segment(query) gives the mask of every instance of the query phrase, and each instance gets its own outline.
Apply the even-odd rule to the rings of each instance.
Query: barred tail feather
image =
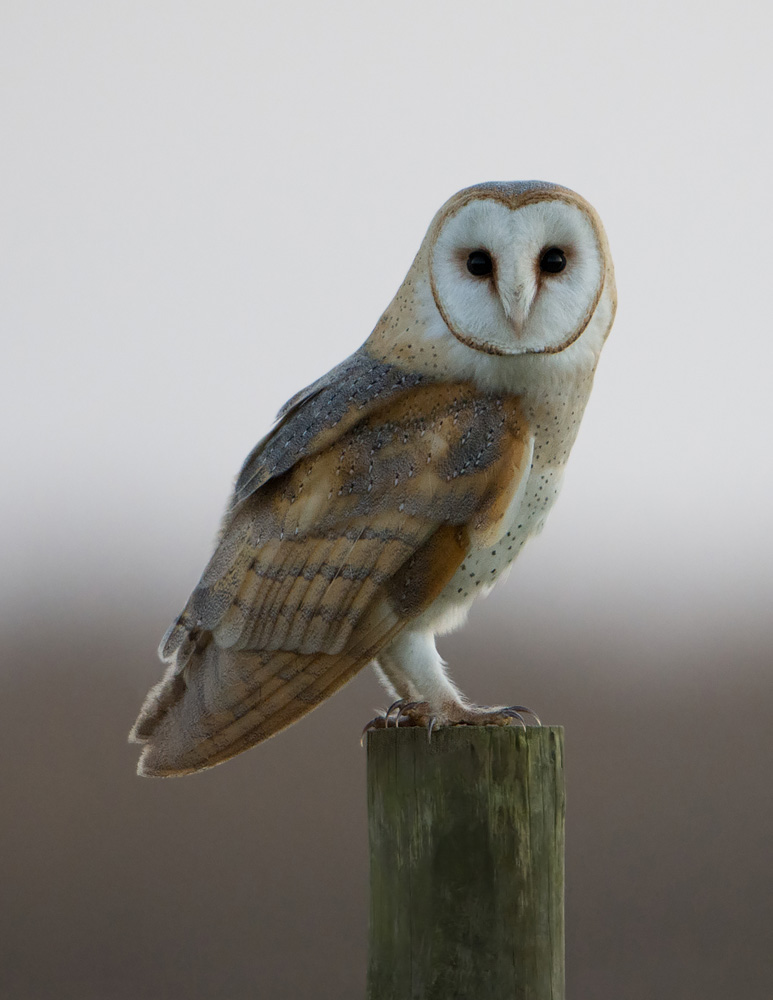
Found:
[[[137,772],[146,776],[171,776],[188,774],[214,766],[276,734],[318,706],[370,662],[403,626],[385,606],[363,621],[342,652],[302,654],[285,651],[240,651],[221,648],[213,641],[200,642],[182,670],[172,663],[161,683],[151,690],[130,738],[144,745]]]

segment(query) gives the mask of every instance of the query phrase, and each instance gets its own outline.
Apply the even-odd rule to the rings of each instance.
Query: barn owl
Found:
[[[586,201],[565,187],[534,181],[482,184],[460,191],[439,209],[396,296],[360,350],[285,403],[273,428],[249,454],[237,479],[212,558],[185,608],[162,640],[159,654],[168,667],[162,681],[150,691],[130,738],[144,745],[138,773],[165,776],[191,773],[219,763],[281,731],[329,697],[366,665],[373,664],[390,697],[400,702],[391,724],[512,724],[515,710],[474,706],[455,688],[435,647],[435,637],[460,624],[474,599],[492,588],[530,537],[539,531],[555,499],[590,391],[599,355],[613,321],[616,299],[612,261],[599,217]]]

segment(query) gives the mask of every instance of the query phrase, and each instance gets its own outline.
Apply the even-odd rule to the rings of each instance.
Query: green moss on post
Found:
[[[429,743],[425,728],[381,729],[368,734],[368,799],[371,877],[370,942],[368,981],[368,1000],[564,1000],[564,823],[563,730],[559,727],[459,727],[435,730]]]

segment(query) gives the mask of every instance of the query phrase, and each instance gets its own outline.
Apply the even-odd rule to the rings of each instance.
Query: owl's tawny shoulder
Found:
[[[237,479],[231,505],[235,507],[271,479],[288,471],[299,459],[318,453],[370,413],[422,383],[425,377],[372,357],[363,347],[319,379],[292,397],[279,411],[276,425],[255,447],[246,460]]]
[[[378,497],[394,497],[409,489],[402,501],[412,508],[419,502],[422,484],[440,507],[439,520],[458,524],[480,507],[481,499],[471,487],[474,476],[477,487],[490,478],[479,475],[495,464],[502,465],[502,457],[515,443],[527,440],[530,434],[519,396],[487,392],[471,381],[441,381],[385,361],[375,361],[363,348],[294,398],[281,410],[279,424],[255,447],[239,473],[230,510],[234,510],[271,480],[276,480],[316,455],[315,469],[324,468],[338,480],[350,472],[344,491],[349,495],[362,495],[371,503]],[[458,481],[467,484],[462,491],[441,485]],[[442,499],[454,509],[442,510]]]

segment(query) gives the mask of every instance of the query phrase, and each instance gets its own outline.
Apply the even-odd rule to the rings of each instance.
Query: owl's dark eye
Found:
[[[564,253],[559,247],[549,247],[543,254],[540,260],[540,271],[553,274],[561,272],[565,268],[567,261]]]
[[[489,253],[483,250],[475,250],[470,253],[467,260],[467,269],[474,277],[483,277],[493,274],[493,265],[491,257]]]

